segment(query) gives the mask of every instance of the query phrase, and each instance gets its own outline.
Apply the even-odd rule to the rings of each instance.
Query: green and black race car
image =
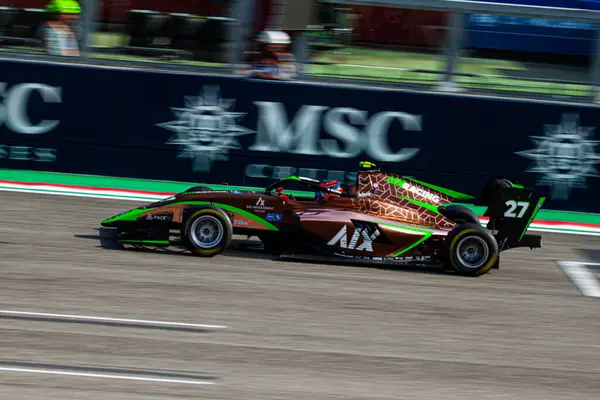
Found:
[[[290,259],[314,258],[363,261],[368,263],[387,262],[413,265],[440,266],[449,271],[474,276],[481,275],[498,266],[500,252],[517,247],[540,248],[542,243],[541,236],[526,233],[545,200],[534,191],[501,179],[490,181],[474,203],[487,206],[484,216],[490,217],[487,227],[482,226],[477,216],[470,209],[455,203],[471,201],[473,197],[411,178],[379,171],[372,163],[363,162],[355,186],[343,188],[336,182],[322,182],[308,178],[293,176],[275,182],[261,192],[224,190],[217,191],[201,187],[194,187],[165,199],[121,213],[102,221],[103,239],[123,245],[146,246],[182,246],[197,256],[212,257],[228,249],[234,234],[259,237],[266,251]]]

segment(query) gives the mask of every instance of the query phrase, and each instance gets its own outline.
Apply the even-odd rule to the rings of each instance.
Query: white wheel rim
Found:
[[[206,215],[198,218],[192,223],[190,230],[190,238],[194,245],[203,249],[210,249],[216,246],[222,239],[224,235],[224,230],[223,225],[219,219],[210,215]]]
[[[467,236],[459,242],[456,248],[456,255],[460,263],[468,269],[477,269],[484,265],[487,261],[490,253],[489,246],[482,238],[475,236]]]

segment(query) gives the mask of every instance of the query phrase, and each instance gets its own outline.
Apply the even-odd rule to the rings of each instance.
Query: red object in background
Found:
[[[374,42],[387,44],[421,46],[442,46],[449,19],[449,14],[445,12],[401,9],[380,7],[354,6],[352,12],[358,16],[354,26],[354,41]]]
[[[203,16],[230,16],[230,3],[225,1],[203,0],[103,0],[102,22],[121,22],[126,18],[128,10],[135,9],[150,10],[171,13],[188,13]]]
[[[445,33],[448,22],[448,13],[433,11],[411,10],[381,7],[361,6],[353,6],[353,12],[358,15],[354,28],[354,40],[358,41],[400,45],[427,46],[439,46],[445,38]],[[188,13],[206,16],[230,16],[230,5],[228,1],[205,0],[103,0],[101,12],[98,17],[99,21],[117,23],[125,21],[129,9],[143,9],[164,12]],[[254,34],[264,30],[266,25],[270,7],[274,0],[257,0],[257,7],[254,17]],[[3,6],[27,8],[43,8],[50,0],[0,0]]]
[[[97,18],[103,22],[111,22],[115,23],[122,22],[126,19],[128,10],[135,9],[150,10],[162,12],[177,13],[189,13],[204,16],[230,16],[230,2],[225,1],[205,0],[103,0],[101,9]],[[49,2],[49,0],[4,0],[1,5],[10,7],[25,8],[44,8]]]

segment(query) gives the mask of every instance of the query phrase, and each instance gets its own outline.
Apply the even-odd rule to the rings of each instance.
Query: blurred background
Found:
[[[565,99],[581,102],[595,101],[597,28],[596,2],[573,0],[511,0],[503,7],[472,6],[467,2],[392,0],[375,2],[371,1],[260,0],[79,0],[79,11],[71,11],[73,0],[0,0],[0,49],[5,57],[36,57],[77,56],[63,62],[78,62],[125,65],[138,68],[164,68],[248,74],[258,78],[281,79],[329,80],[388,87],[399,86],[430,90],[489,92],[500,95]],[[56,50],[67,45],[56,32],[65,33],[69,28],[77,42],[77,51]],[[535,9],[522,7],[531,4],[542,6]],[[562,7],[557,13],[548,7]],[[490,13],[473,12],[479,9]]]

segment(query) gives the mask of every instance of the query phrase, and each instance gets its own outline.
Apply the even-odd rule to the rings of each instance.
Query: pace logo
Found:
[[[157,126],[176,132],[166,144],[178,145],[180,150],[178,157],[192,159],[194,171],[203,172],[209,172],[214,161],[227,161],[229,150],[242,148],[237,138],[240,136],[250,134],[251,130],[238,125],[239,120],[244,117],[246,113],[232,111],[236,101],[232,99],[222,99],[220,95],[220,88],[216,86],[205,86],[198,97],[185,96],[184,107],[176,108],[171,108],[177,119],[169,122],[157,124]]]
[[[534,164],[526,171],[540,174],[538,184],[544,186],[550,186],[552,190],[550,198],[558,200],[566,200],[570,197],[571,189],[578,188],[587,189],[587,178],[599,176],[595,165],[600,162],[600,155],[596,154],[595,148],[600,142],[592,139],[595,127],[581,127],[579,114],[563,114],[559,125],[544,125],[544,136],[534,136],[530,137],[537,147],[530,150],[516,152],[516,154],[534,160]]]
[[[373,252],[372,243],[380,234],[379,230],[376,229],[371,235],[364,229],[360,228],[356,228],[352,234],[350,241],[348,243],[348,232],[347,227],[345,224],[338,232],[327,244],[334,247],[339,241],[339,246],[344,249],[355,250],[360,251]],[[360,239],[362,242],[359,246]]]
[[[170,221],[172,220],[172,216],[170,215],[158,215],[148,214],[146,218],[148,220],[166,221]]]

